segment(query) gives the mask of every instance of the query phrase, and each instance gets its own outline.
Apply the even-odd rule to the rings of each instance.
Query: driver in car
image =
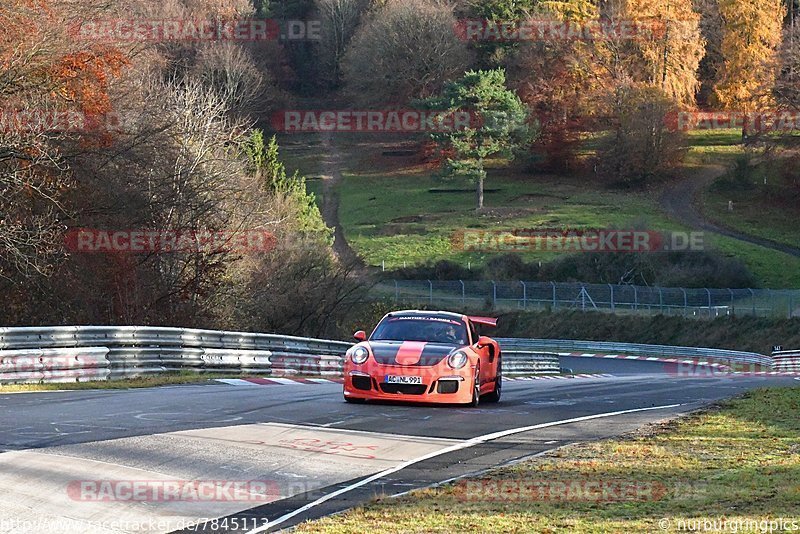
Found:
[[[460,344],[455,327],[451,325],[447,325],[443,333],[443,337],[442,342],[450,344]]]

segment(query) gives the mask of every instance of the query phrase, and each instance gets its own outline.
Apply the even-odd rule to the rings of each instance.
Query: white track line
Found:
[[[511,435],[529,431],[572,423],[633,413],[678,407],[684,404],[675,404],[610,412],[585,416],[524,427],[515,428],[475,437],[468,440],[402,463],[395,467],[385,470],[360,481],[325,495],[320,498],[257,528],[248,532],[247,534],[258,534],[283,523],[296,516],[336,497],[399,471],[410,466],[431,458],[477,445]]]

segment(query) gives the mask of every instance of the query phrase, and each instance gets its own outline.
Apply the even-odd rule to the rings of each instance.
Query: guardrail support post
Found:
[[[491,281],[491,282],[493,286],[493,298],[492,302],[493,304],[493,308],[496,307],[497,301],[497,296],[496,285],[495,281]]]
[[[463,281],[464,280],[459,280],[460,284],[461,284],[462,294],[462,306],[465,306],[465,285]]]
[[[397,280],[394,280],[395,290],[395,302],[396,304],[399,300],[399,285]]]
[[[527,309],[527,304],[526,289],[526,285],[524,281],[520,281],[523,287],[523,308],[524,310]]]
[[[658,287],[659,295],[659,312],[662,313],[663,313],[663,295],[662,288],[660,287]]]
[[[614,312],[615,312],[614,289],[613,285],[609,283],[608,285],[610,290],[610,307],[613,313]]]
[[[552,294],[553,309],[554,311],[557,307],[556,292],[556,286],[554,282],[551,282],[552,288]]]
[[[686,315],[688,307],[688,299],[687,294],[684,288],[680,288],[683,294],[684,298],[684,316]]]
[[[634,309],[637,310],[638,310],[638,291],[636,286],[632,286],[634,290]]]
[[[731,314],[735,315],[735,306],[734,295],[732,289],[729,288],[728,290],[730,294],[731,300]]]
[[[432,303],[433,303],[433,286],[431,280],[427,280],[429,285],[429,302]]]
[[[709,316],[710,318],[712,314],[712,299],[710,290],[708,288],[704,288],[707,293],[708,302]]]
[[[755,294],[752,288],[748,288],[751,294],[751,298],[752,306],[753,316],[756,316],[756,311]]]

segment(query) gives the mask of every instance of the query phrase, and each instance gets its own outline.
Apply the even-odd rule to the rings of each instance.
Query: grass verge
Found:
[[[200,383],[211,379],[234,378],[246,378],[256,376],[232,373],[228,374],[201,374],[189,371],[166,373],[156,375],[118,380],[31,384],[12,384],[0,385],[0,394],[6,393],[69,390],[79,390],[102,389],[108,390],[117,389],[142,388],[170,385]]]
[[[727,520],[727,532],[763,532],[762,527],[780,518],[800,524],[800,422],[795,415],[800,407],[800,388],[775,388],[756,391],[684,419],[646,429],[631,436],[565,447],[541,458],[492,471],[488,475],[429,490],[416,491],[402,498],[380,500],[337,516],[301,525],[297,532],[331,533],[360,532],[657,532],[700,531],[704,522]]]

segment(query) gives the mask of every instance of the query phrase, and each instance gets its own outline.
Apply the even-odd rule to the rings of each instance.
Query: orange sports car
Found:
[[[347,402],[363,402],[367,400],[390,400],[432,403],[455,403],[476,406],[482,400],[495,403],[500,400],[502,383],[500,346],[496,341],[478,333],[478,326],[496,326],[496,318],[468,316],[450,312],[406,310],[389,313],[381,320],[367,340],[365,331],[358,331],[353,335],[359,342],[347,351],[344,366],[344,397]]]

